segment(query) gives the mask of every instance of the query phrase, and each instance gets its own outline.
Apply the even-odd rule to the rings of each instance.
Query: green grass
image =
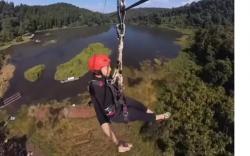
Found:
[[[115,145],[105,135],[102,131],[100,126],[96,119],[92,118],[93,119],[62,119],[58,122],[54,128],[51,128],[49,123],[44,124],[42,128],[36,130],[36,132],[31,136],[30,141],[31,142],[43,151],[46,156],[67,156],[72,155],[76,156],[95,155],[99,156],[104,155],[123,155],[118,153]],[[122,139],[133,143],[134,147],[128,154],[131,155],[140,155],[151,156],[155,155],[154,149],[154,144],[148,142],[144,143],[143,138],[139,136],[139,131],[141,124],[140,122],[135,122],[128,125],[124,124],[113,124],[113,127],[118,137]]]
[[[108,56],[111,52],[111,50],[107,48],[101,43],[93,43],[88,46],[88,47],[84,49],[77,55],[73,58],[67,62],[58,66],[54,77],[56,81],[57,80],[64,80],[68,78],[73,76],[76,77],[81,77],[85,75],[88,71],[87,64],[88,59],[93,55],[102,53],[103,54],[108,54]]]
[[[25,105],[21,107],[21,108],[18,112],[16,116],[16,120],[12,121],[10,121],[8,125],[9,133],[9,137],[18,136],[28,135],[27,136],[27,137],[31,136],[34,133],[35,129],[35,121],[33,117],[28,116],[28,112],[29,108],[27,105]]]
[[[40,149],[45,156],[81,156],[94,155],[98,156],[105,155],[125,155],[123,154],[119,154],[115,145],[105,135],[101,129],[97,120],[95,117],[87,119],[69,119],[61,117],[54,123],[51,119],[55,116],[59,115],[53,111],[48,114],[48,120],[42,121],[42,126],[38,126],[38,121],[31,115],[33,111],[30,111],[45,108],[60,108],[64,107],[68,105],[66,101],[61,103],[53,101],[37,106],[32,106],[34,108],[31,109],[31,106],[26,106],[22,107],[19,111],[15,121],[10,122],[8,125],[9,133],[8,137],[27,135],[27,142],[31,143],[36,149]],[[113,128],[120,139],[131,142],[134,146],[132,150],[126,154],[131,155],[139,155],[152,156],[157,155],[154,149],[154,144],[150,142],[144,142],[143,138],[140,136],[139,132],[142,122],[134,122],[127,124],[112,124]]]
[[[6,110],[0,110],[0,122],[3,121],[4,121],[8,118],[8,114]]]
[[[177,29],[174,29],[174,30],[182,33],[182,36],[181,37],[176,39],[175,43],[181,46],[182,50],[184,50],[189,47],[191,46],[194,41],[193,39],[194,37],[195,32],[194,30],[186,29],[181,30]]]
[[[24,73],[24,75],[25,79],[31,82],[35,82],[36,81],[41,77],[43,72],[44,72],[45,68],[45,65],[41,64],[39,65],[37,65],[31,68],[27,69]]]
[[[175,27],[168,25],[161,25],[157,27],[173,30],[179,32],[183,35],[182,36],[178,38],[177,39],[175,42],[177,44],[181,46],[182,50],[189,47],[191,44],[192,46],[194,36],[195,34],[196,29],[194,28],[181,28]]]

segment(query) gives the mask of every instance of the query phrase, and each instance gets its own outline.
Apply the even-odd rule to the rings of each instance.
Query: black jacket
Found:
[[[104,123],[110,123],[110,117],[106,115],[105,109],[111,106],[114,106],[116,111],[115,110],[116,114],[121,112],[121,106],[119,106],[115,105],[115,103],[114,99],[116,95],[114,95],[110,88],[107,84],[106,80],[103,78],[95,78],[94,80],[90,81],[89,87],[89,91],[91,96],[91,101],[94,106],[97,118],[101,126]]]

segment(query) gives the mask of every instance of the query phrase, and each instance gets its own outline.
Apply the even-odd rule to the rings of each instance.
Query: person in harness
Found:
[[[157,115],[152,111],[146,107],[142,104],[136,101],[129,98],[125,98],[120,95],[116,85],[111,83],[111,77],[110,79],[111,69],[110,64],[111,60],[107,55],[103,54],[96,54],[91,57],[88,62],[88,67],[89,71],[93,73],[93,79],[89,83],[89,90],[91,97],[91,101],[94,106],[97,118],[100,124],[103,131],[114,143],[118,148],[118,152],[125,152],[130,150],[134,146],[130,143],[124,142],[118,139],[110,124],[114,122],[119,123],[125,123],[138,120],[146,122],[154,122],[160,120],[167,120],[170,116],[169,112],[162,114]]]

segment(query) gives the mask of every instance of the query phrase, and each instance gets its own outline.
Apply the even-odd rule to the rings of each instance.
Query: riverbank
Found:
[[[3,65],[1,69],[0,70],[0,97],[2,97],[5,93],[7,90],[9,86],[9,82],[12,78],[14,76],[15,66],[11,64],[8,64],[8,59],[9,61],[10,57],[11,56],[7,55],[3,63]]]
[[[193,39],[194,35],[194,31],[190,30],[188,30],[180,32],[182,33],[182,36],[181,37],[176,39],[175,43],[181,46],[181,49],[184,50],[184,49],[189,47],[194,41]]]
[[[124,75],[126,75],[125,80],[126,87],[125,92],[127,96],[132,97],[137,100],[144,104],[151,109],[156,110],[157,96],[157,90],[154,82],[158,80],[163,79],[166,75],[166,70],[172,71],[169,74],[169,79],[175,79],[171,73],[174,73],[174,70],[179,70],[184,67],[177,66],[175,62],[180,63],[188,64],[193,62],[188,58],[190,57],[186,55],[185,50],[190,47],[194,41],[193,39],[195,34],[195,29],[185,29],[175,28],[167,26],[161,25],[155,26],[157,25],[152,25],[149,27],[176,31],[182,34],[174,43],[181,47],[180,55],[175,59],[171,60],[164,58],[156,58],[151,61],[150,60],[146,60],[140,63],[140,69],[135,69],[124,67]],[[170,67],[166,64],[172,64]],[[165,70],[162,68],[166,68]]]
[[[162,29],[167,30],[175,31],[182,34],[181,37],[177,38],[175,42],[177,44],[182,47],[181,48],[182,50],[188,47],[192,44],[194,40],[193,40],[195,33],[196,29],[194,28],[182,28],[174,27],[167,25],[147,25],[146,27],[154,28],[158,28]],[[140,26],[145,27],[144,25],[136,24],[130,24],[136,26]]]
[[[61,27],[57,27],[49,29],[39,30],[38,29],[35,33],[50,32],[56,31],[57,30],[61,30],[74,29],[78,29],[90,27],[86,25],[84,25],[82,26],[66,27],[68,26]],[[103,25],[95,25],[98,26],[110,26],[113,24],[105,24]],[[96,26],[91,26],[91,27],[95,27]]]
[[[4,45],[0,46],[0,51],[10,48],[12,46],[23,44],[28,42],[32,40],[30,36],[22,36],[22,40],[24,40],[19,42],[15,41],[17,40],[17,38],[9,42],[3,43],[2,44]]]
[[[22,36],[22,40],[24,41],[17,42],[17,38],[19,37],[17,37],[13,40],[8,42],[2,43],[1,42],[0,51],[10,48],[12,46],[23,44],[28,42],[32,40],[33,39],[29,36],[24,36],[26,35]],[[37,30],[35,33],[52,32],[58,30],[76,29],[79,29],[88,27],[90,26],[77,26],[73,27],[68,27],[54,28],[41,30]],[[102,25],[105,26],[109,26],[107,23],[106,25]]]

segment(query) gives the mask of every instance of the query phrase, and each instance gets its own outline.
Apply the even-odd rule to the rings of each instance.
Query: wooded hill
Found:
[[[140,24],[149,25],[147,24],[154,25],[166,25],[170,27],[180,27],[184,28],[191,27],[209,27],[213,25],[217,25],[232,26],[234,22],[234,0],[202,0],[200,1],[191,3],[181,7],[171,9],[155,8],[142,8],[130,10],[127,14],[127,19],[129,23]]]
[[[0,41],[4,42],[5,41],[9,41],[13,39],[17,36],[29,32],[34,32],[37,30],[41,30],[53,28],[80,26],[85,26],[101,25],[109,22],[109,19],[105,15],[88,10],[77,7],[70,4],[62,3],[58,3],[50,5],[44,6],[34,6],[22,5],[14,6],[14,3],[9,3],[4,1],[0,1]]]
[[[74,6],[66,3],[60,3],[44,6],[34,6],[22,5],[14,6],[14,3],[10,2],[0,1],[0,41],[3,42],[12,40],[14,38],[27,32],[31,32],[58,27],[86,26],[101,25],[110,23],[116,21],[116,16],[110,16],[110,14],[103,14]],[[149,25],[165,25],[171,27],[208,27],[214,25],[232,25],[234,18],[234,0],[204,0],[192,3],[181,7],[170,9],[148,8],[128,10],[127,19],[128,23]]]

